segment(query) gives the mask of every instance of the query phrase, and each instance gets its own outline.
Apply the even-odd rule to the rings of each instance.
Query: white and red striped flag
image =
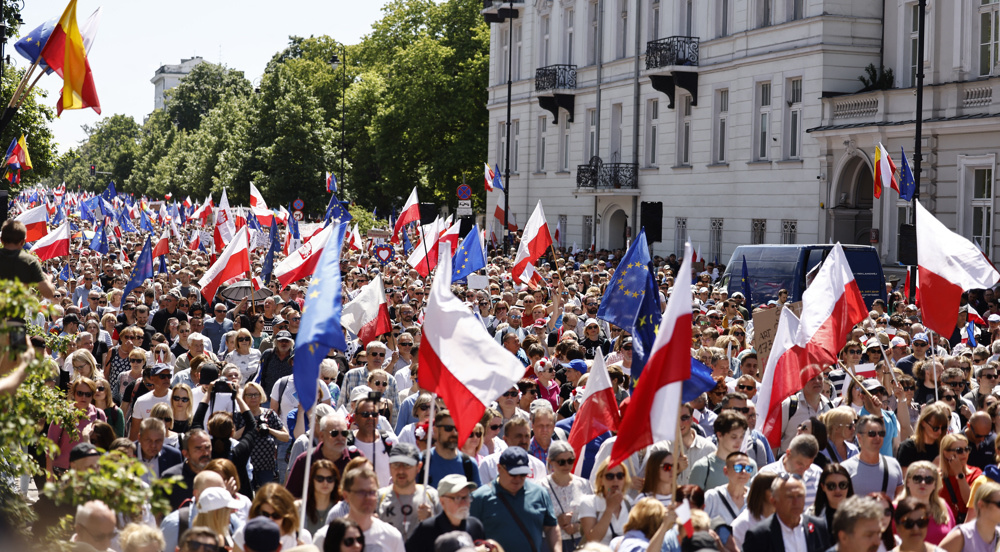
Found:
[[[363,286],[360,292],[355,298],[342,308],[340,324],[358,336],[363,346],[392,330],[383,283],[381,275],[376,275],[369,284]]]
[[[577,460],[574,470],[579,476],[584,462],[584,447],[595,438],[609,431],[617,432],[621,421],[618,405],[607,368],[602,355],[598,354],[594,359],[593,365],[589,372],[589,378],[583,392],[583,398],[577,410],[568,441],[573,448]]]
[[[511,275],[515,281],[519,281],[528,264],[533,264],[540,257],[545,254],[546,250],[552,245],[552,239],[548,229],[546,220],[540,199],[534,211],[529,219],[521,238]]]
[[[420,220],[419,204],[417,196],[417,189],[415,186],[404,205],[395,224],[391,241],[393,243],[399,243],[399,234],[405,225]]]

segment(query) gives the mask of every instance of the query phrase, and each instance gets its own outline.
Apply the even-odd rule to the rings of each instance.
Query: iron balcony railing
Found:
[[[566,89],[575,89],[577,82],[577,65],[572,65],[561,64],[557,65],[552,65],[536,69],[535,82],[535,88],[536,92],[551,90]]]
[[[646,70],[670,66],[699,66],[699,37],[674,36],[647,42]]]
[[[603,163],[600,159],[595,157],[590,164],[578,166],[577,175],[577,184],[579,188],[589,188],[597,191],[614,189],[638,189],[637,179],[638,171],[638,165],[633,163]]]

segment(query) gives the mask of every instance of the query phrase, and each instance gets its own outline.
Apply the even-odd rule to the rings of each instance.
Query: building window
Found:
[[[658,99],[653,99],[648,101],[647,112],[647,122],[646,141],[647,147],[646,166],[656,166],[657,162],[658,118],[659,114]]]
[[[716,95],[717,101],[716,136],[715,151],[716,155],[715,160],[716,163],[727,163],[727,136],[729,94],[727,89],[718,90]]]
[[[565,247],[566,239],[566,234],[568,226],[567,217],[566,215],[558,215],[558,221],[559,237],[557,245],[559,247]]]
[[[692,97],[689,95],[684,95],[681,100],[682,107],[681,114],[681,122],[678,126],[678,166],[690,166],[691,162],[691,142],[692,120]]]
[[[690,37],[693,36],[693,15],[694,9],[693,0],[685,0],[684,19],[684,36]]]
[[[751,234],[751,244],[754,245],[764,244],[766,241],[766,219],[752,219]]]
[[[593,215],[585,215],[583,218],[583,231],[582,242],[585,248],[589,250],[594,241],[594,232]]]
[[[993,180],[993,170],[989,168],[974,169],[974,180],[972,204],[972,238],[984,252],[990,253],[992,232]]]
[[[719,218],[712,218],[710,224],[710,243],[708,260],[717,262],[721,257],[723,226],[723,219]]]
[[[566,33],[565,58],[567,64],[572,65],[574,62],[573,54],[575,30],[575,9],[568,9],[565,14],[566,22]]]
[[[722,37],[730,35],[730,6],[731,0],[718,0],[719,12],[719,31],[718,36]]]
[[[550,26],[551,20],[549,16],[542,16],[540,24],[541,30],[539,66],[544,67],[549,65]]]
[[[651,20],[650,23],[651,26],[649,40],[655,40],[659,38],[660,28],[660,0],[651,0],[650,13]]]
[[[1000,60],[1000,0],[981,0],[980,17],[980,62],[980,76],[992,75],[994,69]],[[914,12],[918,9],[915,5]]]
[[[587,142],[587,154],[585,162],[589,163],[591,158],[597,155],[597,147],[598,145],[596,141],[597,133],[597,121],[598,117],[596,109],[589,109],[587,119],[589,123]]]
[[[518,81],[521,77],[521,58],[523,45],[522,34],[522,24],[516,24],[514,28],[514,43],[513,72],[513,80]]]
[[[623,58],[627,56],[628,46],[628,8],[629,0],[622,0],[619,5],[620,9],[620,17],[618,21],[618,25],[617,58]]]
[[[623,119],[623,104],[613,104],[611,107],[611,118],[610,131],[609,158],[611,163],[619,163],[623,157],[622,151],[623,147],[624,124]]]
[[[518,169],[519,149],[519,120],[512,120],[512,138],[511,171],[517,173]]]
[[[569,171],[570,147],[570,127],[569,114],[564,109],[563,114],[562,130],[561,139],[561,170],[565,171]]]
[[[919,40],[918,36],[919,30],[919,4],[913,4],[910,10],[910,18],[911,20],[909,38],[910,60],[909,67],[910,85],[915,87],[917,82],[916,76],[917,72],[919,47]],[[991,49],[987,44],[987,50]],[[988,69],[985,74],[989,73]]]
[[[804,18],[804,0],[790,0],[790,8],[791,20],[799,20]]]
[[[758,0],[758,27],[767,27],[772,25],[772,4],[773,0]]]
[[[687,241],[687,218],[683,218],[677,217],[675,221],[674,249],[677,256],[683,259],[685,252],[685,245]]]
[[[593,65],[597,63],[598,37],[598,26],[599,14],[597,1],[589,3],[589,22],[587,38],[588,65]]]
[[[789,80],[788,99],[789,124],[788,129],[788,159],[801,159],[802,107],[802,78],[797,78]]]
[[[757,87],[757,112],[755,121],[756,125],[754,156],[755,160],[760,161],[765,161],[769,159],[770,140],[771,86],[770,82],[762,82]]]
[[[498,149],[496,158],[499,163],[504,164],[506,159],[507,152],[506,147],[506,122],[501,121],[498,125]]]
[[[796,244],[797,234],[797,220],[782,220],[782,244]]]
[[[546,115],[538,118],[538,138],[537,151],[538,155],[537,166],[537,171],[541,172],[545,170],[546,144],[547,118]]]
[[[510,38],[506,29],[503,29],[499,31],[500,35],[501,50],[499,58],[499,66],[497,82],[501,84],[507,81],[509,77],[508,65],[509,59],[509,38]]]

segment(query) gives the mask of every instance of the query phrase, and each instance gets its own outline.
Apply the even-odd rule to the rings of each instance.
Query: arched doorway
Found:
[[[605,225],[607,230],[605,245],[607,249],[611,250],[620,249],[625,249],[626,245],[626,234],[628,226],[628,217],[623,209],[617,207],[606,219]]]
[[[831,236],[834,242],[849,244],[870,245],[870,237],[873,221],[873,175],[872,168],[866,159],[860,156],[855,156],[846,162],[838,178],[834,196],[831,202],[834,206],[829,210],[832,221],[832,231]]]

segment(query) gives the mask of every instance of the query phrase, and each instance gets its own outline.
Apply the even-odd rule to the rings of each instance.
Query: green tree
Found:
[[[204,62],[195,66],[190,73],[183,78],[178,86],[168,92],[166,109],[171,119],[179,128],[190,131],[197,129],[204,117],[228,95],[249,96],[253,92],[251,84],[240,71],[233,70],[217,64]]]
[[[104,190],[110,180],[115,182],[119,191],[131,176],[136,160],[141,129],[131,116],[117,114],[103,119],[93,126],[84,125],[83,128],[89,137],[79,147],[73,148],[59,158],[51,175],[44,183],[54,186],[66,181],[68,187],[79,187],[89,190]],[[110,173],[91,177],[89,173],[90,165],[94,165],[97,171]]]
[[[157,167],[160,160],[168,154],[179,132],[173,125],[168,114],[162,110],[155,110],[145,122],[141,131],[135,163],[132,174],[126,184],[126,191],[138,194],[152,193],[153,186],[157,176]]]

